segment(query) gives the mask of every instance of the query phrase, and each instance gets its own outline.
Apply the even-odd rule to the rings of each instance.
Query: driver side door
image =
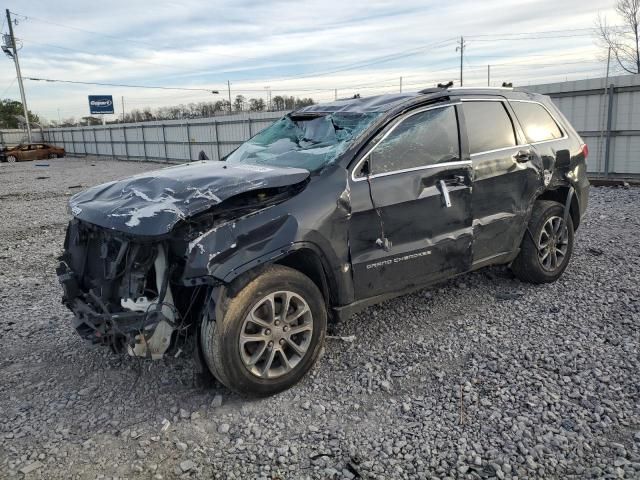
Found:
[[[352,212],[349,228],[349,242],[356,300],[387,293],[398,292],[434,282],[469,270],[472,262],[472,221],[471,198],[472,168],[470,159],[463,157],[467,145],[461,149],[457,105],[450,104],[422,108],[409,112],[392,122],[357,163],[350,177]]]

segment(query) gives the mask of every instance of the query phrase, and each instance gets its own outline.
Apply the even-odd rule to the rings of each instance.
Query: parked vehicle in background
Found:
[[[199,338],[197,356],[224,385],[243,394],[268,395],[292,386],[311,368],[321,350],[328,320],[344,318],[370,305],[489,265],[508,264],[519,279],[533,283],[554,282],[564,272],[571,256],[575,232],[587,207],[586,145],[548,97],[505,89],[434,88],[412,93],[352,99],[305,107],[290,113],[242,145],[221,162],[200,161],[100,185],[75,195],[68,203],[72,214],[57,274],[64,289],[63,303],[75,314],[74,326],[83,338],[142,357],[161,358],[191,331]]]
[[[0,161],[12,163],[24,161],[39,160],[50,158],[57,158],[66,156],[64,148],[42,143],[34,143],[32,144],[21,144],[14,147],[7,148],[0,152]]]

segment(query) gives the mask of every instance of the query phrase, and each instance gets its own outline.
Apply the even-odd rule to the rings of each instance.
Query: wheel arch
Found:
[[[328,312],[331,310],[328,308],[336,303],[335,292],[335,288],[332,289],[330,279],[322,260],[319,254],[311,248],[306,246],[289,251],[288,254],[273,263],[283,265],[298,271],[308,277],[318,288],[322,292]]]
[[[549,200],[557,202],[564,206],[566,202],[570,187],[568,186],[561,186],[555,189],[545,191],[540,195],[538,196],[536,200]],[[576,232],[580,224],[580,209],[578,197],[574,194],[571,199],[570,208],[570,213],[574,228]]]
[[[319,248],[315,244],[308,242],[297,242],[292,244],[285,250],[279,250],[277,255],[266,255],[255,260],[241,270],[236,270],[223,280],[228,286],[229,294],[233,295],[245,285],[262,273],[267,266],[272,264],[285,266],[298,271],[309,278],[318,288],[323,295],[328,313],[332,311],[330,307],[339,303],[337,282],[333,275],[328,261]]]

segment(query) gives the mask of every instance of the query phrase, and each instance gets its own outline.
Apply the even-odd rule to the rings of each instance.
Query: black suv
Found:
[[[197,336],[196,357],[224,385],[243,394],[268,395],[292,386],[311,368],[322,347],[328,320],[346,317],[369,305],[488,265],[509,264],[517,277],[531,283],[553,282],[565,271],[572,252],[574,234],[587,207],[586,144],[547,97],[508,89],[444,88],[405,94],[350,99],[306,107],[284,116],[219,162],[199,161],[97,186],[74,196],[69,204],[72,215],[58,272],[66,304],[75,314],[74,326],[82,337],[140,357],[161,358],[192,331]]]

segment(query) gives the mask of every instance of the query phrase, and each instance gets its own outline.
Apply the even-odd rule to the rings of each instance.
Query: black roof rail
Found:
[[[435,93],[439,92],[443,90],[442,88],[437,88],[433,87],[431,88],[427,88],[419,91],[418,93],[421,94],[428,94]]]
[[[437,93],[443,90],[446,90],[453,87],[453,81],[450,81],[445,84],[446,83],[438,83],[437,87],[427,88],[419,91],[418,93],[421,94],[426,94]]]

